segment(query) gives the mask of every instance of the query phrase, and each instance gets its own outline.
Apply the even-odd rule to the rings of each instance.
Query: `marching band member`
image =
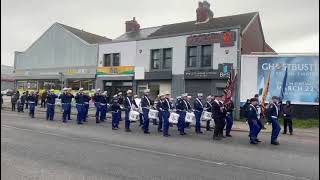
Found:
[[[83,88],[80,88],[78,93],[76,94],[75,98],[76,104],[76,108],[78,112],[77,113],[77,123],[79,124],[83,124],[84,116],[84,111],[85,113],[84,106],[84,99]]]
[[[233,122],[233,118],[234,102],[233,104],[232,98],[231,98],[229,103],[227,104],[226,105],[226,113],[227,111],[226,118],[226,136],[229,137],[233,137],[230,134],[232,128]]]
[[[191,102],[192,96],[187,96],[187,102],[186,100],[188,109],[189,112],[194,111],[192,109]],[[185,123],[185,128],[190,128],[190,123],[188,122]]]
[[[89,103],[91,98],[88,92],[85,92],[84,95],[84,122],[88,121],[86,120],[88,116],[89,107]]]
[[[50,119],[52,122],[54,117],[55,102],[56,98],[57,98],[59,97],[55,94],[54,93],[54,89],[51,89],[49,94],[47,96],[47,108],[46,119],[48,120]]]
[[[118,130],[119,128],[119,119],[120,121],[119,116],[120,118],[119,113],[121,113],[120,109],[121,111],[120,105],[118,101],[118,96],[116,95],[113,96],[113,101],[111,106],[112,118],[112,130]]]
[[[203,96],[203,94],[202,93],[198,93],[196,100],[194,102],[194,107],[195,111],[194,112],[196,121],[195,130],[196,133],[199,134],[204,133],[201,130],[201,126],[200,122],[202,113],[204,109],[204,107],[201,101]]]
[[[158,110],[158,116],[159,120],[158,127],[158,132],[162,132],[163,120],[162,115],[161,104],[163,100],[163,97],[160,93],[158,96],[158,101],[156,105],[156,109]]]
[[[222,114],[221,127],[220,125],[219,136],[222,136],[220,137],[225,138],[224,134],[223,136],[223,131],[226,124],[226,113],[227,115],[226,109],[224,105],[224,98],[225,98],[223,94],[222,96],[221,94],[219,103],[220,105]]]
[[[63,123],[66,123],[67,121],[67,116],[70,120],[70,118],[71,102],[74,97],[73,95],[67,92],[68,88],[63,88],[63,92],[59,97],[60,100],[61,98],[61,103],[63,111],[62,120]]]
[[[219,96],[215,96],[215,99],[212,104],[212,116],[214,120],[215,125],[214,128],[213,139],[216,140],[221,140],[220,133],[221,125],[223,128],[223,122],[222,124],[223,119],[222,108],[219,101],[220,101],[221,97],[221,96],[217,95]]]
[[[207,98],[206,104],[207,112],[212,112],[212,98],[213,97],[209,96]],[[212,131],[210,125],[210,121],[212,120],[207,120],[206,123],[206,130],[208,131]]]
[[[134,105],[137,109],[138,107],[136,103],[132,98],[132,90],[129,90],[126,92],[127,94],[124,101],[125,113],[125,131],[127,132],[131,132],[130,127],[130,125],[129,114],[132,108],[132,105]]]
[[[106,114],[108,110],[108,102],[107,91],[105,91],[102,93],[103,94],[99,96],[99,104],[100,118],[100,122],[105,122],[106,118]],[[99,121],[96,122],[99,123]]]
[[[277,105],[279,98],[277,96],[273,96],[272,98],[272,102],[269,106],[268,111],[268,115],[270,120],[272,124],[271,142],[271,144],[275,145],[279,145],[279,142],[277,140],[279,134],[281,130],[281,128],[279,124],[278,118],[279,114],[279,107]]]
[[[139,126],[142,127],[143,125],[143,114],[141,110],[140,112],[141,104],[141,100],[139,104],[138,103],[139,113]],[[138,98],[138,95],[134,95],[134,100],[136,103],[136,99]]]
[[[163,125],[163,136],[167,137],[172,135],[169,134],[169,124],[170,108],[170,104],[167,98],[162,94],[161,97],[161,105],[160,110],[162,111]]]
[[[179,113],[178,125],[177,123],[178,129],[179,132],[180,130],[180,135],[186,135],[186,133],[184,131],[185,125],[185,121],[186,113],[188,109],[188,106],[186,100],[187,102],[187,93],[185,93],[181,95],[182,98],[178,103],[176,107],[178,115]]]
[[[151,101],[148,96],[150,91],[151,90],[148,89],[144,90],[144,96],[141,101],[141,105],[143,113],[143,129],[145,134],[150,134],[149,129],[149,120],[148,113],[149,115],[149,110],[151,107],[153,103]]]
[[[92,99],[94,102],[95,108],[96,106],[96,111],[95,115],[96,119],[96,123],[100,123],[100,121],[99,117],[101,116],[100,103],[101,95],[101,91],[99,87],[96,91],[96,92],[92,98]]]
[[[258,99],[254,98],[253,97],[250,101],[251,103],[248,108],[247,116],[248,120],[249,128],[250,132],[249,133],[250,140],[250,144],[258,144],[256,143],[261,142],[257,139],[258,131],[259,127],[257,123],[258,119],[257,112],[258,114],[256,107],[258,103]]]
[[[120,93],[119,91],[117,98],[118,96],[118,101],[119,105],[121,105],[122,106],[124,102],[124,98],[121,91]],[[119,121],[122,121],[122,116],[121,109],[119,113],[118,112],[119,117]]]
[[[35,104],[36,98],[33,91],[31,91],[29,95],[28,93],[27,99],[27,103],[29,103],[29,116],[31,116],[31,118],[34,118]]]

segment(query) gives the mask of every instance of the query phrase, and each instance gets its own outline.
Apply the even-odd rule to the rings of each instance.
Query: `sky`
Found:
[[[198,5],[198,0],[89,0],[1,0],[1,64],[6,65],[13,65],[14,61],[14,51],[24,51],[46,31],[53,23],[57,22],[113,39],[119,36],[125,32],[125,20],[131,20],[134,16],[142,28],[195,20],[196,16],[195,12]],[[218,17],[238,14],[258,11],[260,15],[261,21],[266,42],[275,50],[280,53],[306,53],[319,52],[319,0],[208,0],[214,13],[214,17]]]

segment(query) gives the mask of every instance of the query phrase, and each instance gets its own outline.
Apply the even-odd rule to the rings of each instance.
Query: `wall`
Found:
[[[244,54],[249,54],[252,52],[264,52],[264,39],[262,30],[259,16],[257,14],[253,20],[246,31],[244,33],[242,37],[241,47],[242,49],[241,53]]]
[[[152,49],[172,48],[172,75],[179,75],[184,74],[186,57],[186,40],[189,35],[186,36],[180,36],[163,38],[155,39],[143,40],[137,41],[137,57],[135,62],[135,66],[140,67],[144,67],[147,73],[150,69],[150,63],[151,59],[150,54]],[[220,43],[215,43],[213,46],[213,69],[217,69],[219,63],[234,63],[234,67],[236,67],[237,55],[237,40],[234,46],[230,47],[220,47]],[[226,50],[230,51],[226,54]],[[215,33],[222,32],[220,31]],[[141,53],[139,52],[141,49]]]
[[[252,98],[255,94],[258,94],[257,90],[257,86],[258,62],[258,56],[241,56],[241,72],[240,87],[240,102],[245,102],[247,98],[248,99]]]
[[[114,43],[100,44],[99,47],[99,61],[98,66],[103,66],[104,53],[105,54],[116,53],[120,53],[120,65],[123,66],[130,66],[134,65],[135,60],[136,56],[136,41],[131,41],[129,42],[122,42]]]
[[[15,67],[18,69],[50,68],[55,67],[62,67],[85,66],[96,66],[97,62],[98,45],[91,45],[85,42],[64,29],[58,24],[54,24],[33,44],[24,52],[20,53],[15,53]]]

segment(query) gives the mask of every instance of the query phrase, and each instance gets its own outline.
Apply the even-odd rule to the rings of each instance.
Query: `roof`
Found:
[[[144,39],[148,37],[148,36],[156,31],[162,27],[160,26],[156,27],[153,27],[140,29],[139,31],[131,32],[127,32],[123,34],[117,38],[112,41],[133,41],[141,39]]]
[[[58,24],[60,25],[65,29],[69,31],[81,39],[85,41],[90,44],[95,44],[107,42],[111,41],[111,39],[101,36],[94,34],[81,30],[75,28],[59,23]]]
[[[149,37],[165,36],[169,36],[181,34],[192,33],[202,31],[217,29],[229,28],[237,26],[240,26],[241,32],[247,27],[250,22],[258,12],[253,12],[249,13],[235,15],[214,18],[210,18],[208,22],[204,23],[196,23],[196,21],[191,21],[179,23],[174,24],[164,25],[159,29],[150,35]]]

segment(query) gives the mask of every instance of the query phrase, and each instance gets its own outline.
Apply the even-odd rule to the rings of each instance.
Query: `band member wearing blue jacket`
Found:
[[[250,132],[249,133],[250,140],[250,144],[256,144],[261,141],[257,139],[258,134],[259,130],[259,126],[257,120],[258,122],[258,112],[256,107],[258,104],[258,99],[254,98],[253,97],[250,101],[251,103],[248,107],[247,115],[249,128]]]
[[[48,120],[50,119],[52,122],[54,118],[55,102],[56,98],[57,98],[59,97],[55,94],[54,93],[54,89],[51,89],[49,94],[47,96],[47,108],[46,119]]]
[[[131,110],[133,105],[136,107],[134,108],[138,108],[138,107],[136,103],[132,98],[132,90],[129,90],[125,93],[127,93],[126,97],[124,99],[125,115],[125,131],[127,132],[131,132],[130,125],[129,114]]]
[[[150,91],[151,90],[147,89],[145,90],[144,91],[144,95],[141,101],[141,105],[143,113],[143,130],[145,134],[150,134],[149,129],[149,116],[148,118],[149,111],[151,107],[153,104],[153,103],[149,97],[148,96],[150,92]]]
[[[277,96],[273,96],[272,99],[272,103],[270,103],[268,110],[269,121],[270,120],[272,124],[271,142],[271,144],[275,145],[279,145],[279,142],[277,140],[279,134],[281,130],[278,119],[279,113],[278,101],[278,97]]]
[[[91,99],[91,98],[88,92],[85,92],[84,95],[84,122],[88,121],[86,120],[88,116],[89,107],[89,103]]]
[[[194,102],[194,112],[196,121],[195,130],[196,134],[203,133],[201,130],[201,126],[200,122],[202,113],[204,109],[204,106],[202,102],[203,95],[202,93],[198,93],[198,95],[196,96],[198,96]]]
[[[72,98],[74,98],[74,97],[71,93],[67,92],[68,88],[64,88],[63,91],[63,92],[59,97],[60,100],[61,98],[61,102],[63,110],[63,114],[62,119],[65,124],[68,116],[68,119],[72,119],[70,117],[71,110],[71,106]]]
[[[35,104],[36,98],[33,91],[31,91],[29,95],[28,93],[27,100],[28,104],[29,102],[29,114],[31,118],[34,118]]]
[[[212,101],[212,96],[208,96],[207,99],[205,107],[207,108],[207,112],[212,112],[212,103],[213,99]],[[206,123],[206,130],[208,131],[212,131],[210,125],[210,121],[212,120],[207,120]]]
[[[165,97],[163,93],[161,96],[161,103],[160,110],[162,111],[163,127],[163,136],[167,137],[170,136],[169,131],[169,124],[170,108],[170,104],[166,97]]]
[[[120,118],[119,113],[121,113],[121,110],[120,105],[118,101],[118,97],[116,94],[113,98],[113,101],[111,105],[112,119],[112,130],[118,130],[119,128],[119,123],[120,119],[118,118]]]
[[[84,118],[84,111],[85,113],[84,104],[84,99],[83,88],[80,88],[78,93],[76,94],[75,98],[76,104],[76,108],[78,112],[77,113],[77,123],[79,124],[83,124]]]
[[[179,132],[180,130],[180,135],[186,135],[186,133],[184,131],[185,125],[185,121],[186,113],[188,110],[188,106],[186,100],[187,102],[187,93],[185,93],[181,95],[181,97],[180,101],[178,101],[176,108],[178,115],[179,113],[178,125],[177,123],[178,129]]]
[[[107,91],[104,91],[102,95],[98,96],[99,98],[99,104],[100,120],[101,122],[105,122],[106,118],[107,110],[108,112],[108,107],[109,99],[107,95]],[[96,123],[99,123],[99,120],[96,119]]]
[[[163,100],[163,96],[159,94],[158,97],[158,101],[156,105],[156,109],[158,110],[158,116],[159,120],[158,127],[158,132],[162,132],[163,121],[162,114],[161,105]]]

